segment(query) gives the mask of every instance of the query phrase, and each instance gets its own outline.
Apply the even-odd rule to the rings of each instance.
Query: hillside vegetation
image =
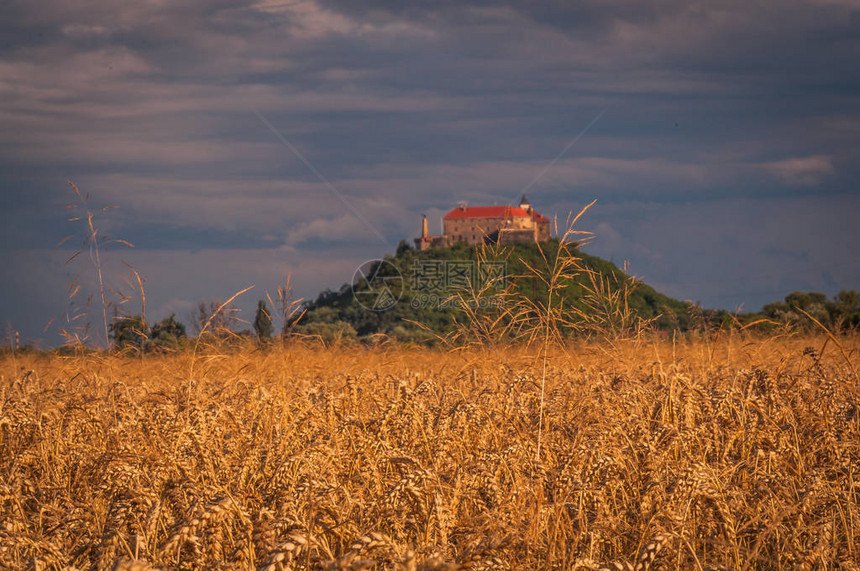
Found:
[[[575,245],[552,240],[544,243],[522,243],[493,247],[472,247],[461,245],[419,252],[402,243],[395,255],[384,257],[386,264],[369,268],[368,276],[378,270],[375,281],[360,280],[353,284],[345,284],[337,291],[326,290],[310,303],[298,324],[297,332],[331,338],[385,334],[400,340],[424,341],[447,337],[472,324],[476,318],[490,320],[500,319],[496,334],[511,336],[521,330],[517,327],[503,328],[517,318],[516,308],[526,301],[538,312],[561,308],[558,323],[562,335],[592,332],[596,329],[633,328],[644,323],[658,330],[686,330],[691,326],[692,305],[661,294],[646,284],[632,278],[610,262],[583,252]],[[399,301],[383,311],[373,311],[360,302],[374,299],[371,291],[385,277],[401,280]],[[559,273],[551,301],[549,293],[554,273]],[[465,280],[459,272],[471,272],[471,279]],[[492,268],[490,277],[482,274],[486,268]],[[432,288],[431,278],[443,284]]]

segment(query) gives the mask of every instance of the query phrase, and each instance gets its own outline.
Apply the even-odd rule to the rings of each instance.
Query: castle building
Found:
[[[432,236],[428,234],[426,215],[422,221],[422,232],[420,237],[415,239],[416,248],[423,251],[433,247],[445,247],[460,243],[475,245],[486,242],[503,243],[543,241],[550,239],[550,220],[533,209],[524,194],[518,206],[480,206],[468,207],[463,204],[454,209],[443,217],[443,235]]]

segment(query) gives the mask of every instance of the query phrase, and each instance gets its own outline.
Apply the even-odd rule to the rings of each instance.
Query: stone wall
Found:
[[[534,226],[531,218],[521,217],[511,217],[509,218],[457,218],[444,220],[444,230],[450,244],[461,242],[471,245],[482,243],[486,237],[495,235],[501,231],[530,229]]]

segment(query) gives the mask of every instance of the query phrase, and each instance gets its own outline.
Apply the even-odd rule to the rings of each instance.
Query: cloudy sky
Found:
[[[712,307],[756,309],[795,290],[860,289],[860,188],[860,3],[856,0],[753,0],[713,2],[617,0],[490,2],[423,2],[294,0],[226,1],[5,0],[0,7],[0,189],[2,193],[0,319],[29,338],[55,342],[61,317],[45,332],[45,323],[69,310],[69,283],[79,275],[80,299],[96,291],[93,265],[86,253],[66,264],[86,233],[83,221],[70,222],[76,198],[68,179],[88,195],[101,236],[135,244],[109,243],[102,260],[106,284],[128,295],[127,312],[140,311],[140,296],[127,283],[130,263],[143,278],[149,317],[185,316],[200,299],[225,298],[254,283],[238,304],[249,310],[290,273],[299,295],[310,296],[348,281],[359,263],[393,251],[400,239],[416,236],[423,212],[437,229],[439,217],[461,200],[473,205],[513,203],[525,189],[537,210],[560,219],[597,198],[579,228],[596,233],[588,252],[630,264],[630,271],[670,295]]]

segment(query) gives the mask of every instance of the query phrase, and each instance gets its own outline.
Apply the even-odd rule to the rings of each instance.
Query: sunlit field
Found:
[[[176,354],[136,356],[4,354],[0,371],[0,567],[14,569],[592,569],[857,569],[860,556],[860,425],[856,337],[746,337],[729,333],[716,339],[640,339],[612,344],[577,344],[551,349],[546,361],[532,348],[477,348],[459,351],[382,345],[327,348],[306,343],[269,347],[203,347]]]

